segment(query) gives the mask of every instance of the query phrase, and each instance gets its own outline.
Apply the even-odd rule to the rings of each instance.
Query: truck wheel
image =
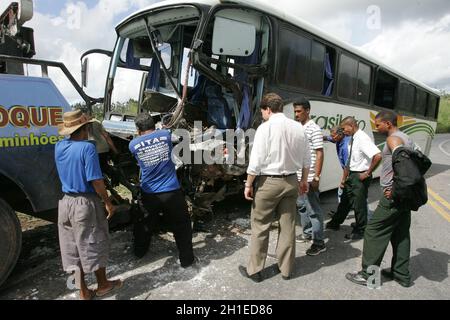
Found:
[[[3,199],[0,199],[0,275],[0,286],[3,284],[14,268],[20,255],[22,239],[22,232],[20,223],[15,212]]]

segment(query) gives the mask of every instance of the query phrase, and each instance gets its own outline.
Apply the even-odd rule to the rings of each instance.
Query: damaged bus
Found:
[[[136,133],[133,121],[138,112],[151,113],[160,128],[190,130],[190,152],[216,147],[214,143],[196,144],[196,136],[210,130],[220,131],[256,129],[261,122],[259,103],[265,92],[276,92],[286,100],[285,113],[293,119],[292,102],[302,97],[310,98],[312,106],[312,117],[325,132],[348,116],[354,116],[364,131],[381,147],[384,140],[376,132],[374,118],[378,111],[391,108],[402,114],[399,125],[428,154],[435,132],[439,101],[439,97],[434,90],[384,65],[354,48],[327,35],[309,24],[277,7],[261,2],[246,0],[221,1],[211,0],[191,1],[163,1],[135,13],[119,24],[116,29],[118,37],[113,51],[106,85],[104,105],[105,117],[104,125],[123,149],[121,159],[114,164],[117,182],[135,191],[138,185],[138,171],[134,161],[129,154],[127,144]],[[191,209],[200,212],[211,212],[211,204],[230,194],[241,192],[246,171],[246,164],[194,164],[181,162],[177,164],[178,172]],[[341,173],[333,144],[325,143],[325,160],[320,187],[321,191],[337,188]],[[83,74],[87,76],[87,53],[83,57]],[[231,146],[224,144],[222,157],[226,157]],[[249,149],[238,151],[248,156]],[[201,128],[196,127],[195,122],[201,122]],[[252,142],[246,139],[247,146]]]
[[[287,12],[283,8],[256,1],[244,0],[222,0],[170,1],[160,2],[133,14],[116,27],[117,40],[113,51],[91,50],[82,55],[83,85],[86,89],[90,54],[105,54],[110,61],[108,74],[94,82],[106,79],[104,97],[94,98],[86,94],[63,64],[51,61],[33,60],[34,52],[33,30],[22,26],[32,15],[32,0],[14,1],[0,18],[0,253],[0,286],[13,270],[20,253],[21,227],[15,212],[21,212],[54,222],[61,189],[53,159],[54,145],[60,138],[55,126],[62,121],[62,114],[71,107],[48,76],[48,67],[59,68],[89,107],[97,103],[103,103],[105,128],[109,131],[121,153],[111,161],[106,183],[114,197],[114,186],[122,184],[133,193],[131,212],[139,212],[139,169],[128,149],[129,142],[136,134],[134,119],[139,112],[150,112],[159,128],[170,129],[177,144],[186,146],[175,160],[180,181],[186,194],[190,210],[194,217],[212,213],[212,204],[232,194],[242,193],[252,139],[249,133],[261,124],[259,105],[264,92],[276,92],[286,100],[285,113],[293,118],[292,102],[303,97],[311,99],[313,119],[326,131],[348,116],[354,116],[365,131],[381,146],[383,139],[375,131],[374,118],[378,111],[388,109],[400,112],[399,126],[428,154],[435,131],[440,97],[430,88],[398,72],[324,33]],[[321,191],[336,188],[340,179],[341,169],[332,144],[326,142],[324,167],[320,184]],[[31,77],[24,74],[24,64],[41,66],[42,77]],[[216,161],[203,161],[202,153],[210,153]],[[221,138],[231,131],[236,135],[225,143]],[[188,132],[187,136],[176,136],[179,131]]]

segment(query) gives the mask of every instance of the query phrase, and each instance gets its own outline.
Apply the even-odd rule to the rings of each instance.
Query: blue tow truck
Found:
[[[35,54],[33,30],[22,25],[33,16],[33,7],[32,0],[22,0],[18,2],[12,2],[0,17],[0,287],[11,273],[20,255],[22,238],[21,227],[16,212],[20,212],[56,223],[58,201],[61,197],[61,187],[54,160],[54,146],[61,138],[57,131],[57,125],[61,123],[64,112],[70,110],[69,104],[48,75],[48,68],[59,68],[65,75],[84,100],[87,105],[92,105],[96,100],[87,96],[64,65],[57,62],[31,59]],[[24,74],[24,64],[41,66],[42,77],[32,77]]]

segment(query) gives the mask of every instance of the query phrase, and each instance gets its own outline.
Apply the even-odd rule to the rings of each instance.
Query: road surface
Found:
[[[131,231],[112,232],[112,249],[108,271],[112,277],[119,277],[125,280],[124,287],[117,293],[104,299],[147,299],[151,300],[180,299],[185,300],[226,299],[246,300],[337,299],[366,299],[370,300],[385,299],[450,299],[449,265],[450,251],[450,134],[435,137],[430,155],[434,165],[427,175],[430,202],[412,215],[411,235],[412,239],[410,268],[414,285],[409,288],[403,288],[393,281],[382,283],[381,288],[375,290],[353,284],[345,279],[345,273],[360,270],[362,241],[348,243],[344,241],[344,235],[351,230],[350,223],[354,220],[352,214],[340,231],[326,231],[327,251],[315,257],[305,255],[308,244],[297,244],[296,257],[296,269],[291,280],[282,280],[281,275],[274,274],[269,267],[277,262],[268,257],[264,273],[267,279],[258,284],[242,277],[238,271],[238,266],[246,264],[249,252],[248,245],[250,232],[248,228],[250,203],[236,199],[215,205],[215,220],[208,225],[210,233],[197,233],[194,238],[195,252],[200,261],[197,267],[185,270],[179,267],[176,258],[176,247],[169,233],[155,237],[150,252],[140,261],[133,257],[131,250]],[[24,249],[18,265],[12,276],[0,294],[0,299],[77,299],[77,293],[66,288],[67,276],[61,269],[55,225],[39,226],[24,233]],[[336,195],[334,191],[322,194],[323,211],[328,212],[336,207]],[[375,210],[380,194],[377,180],[371,185],[369,199],[371,210]],[[274,253],[277,231],[272,231],[269,251]],[[384,266],[389,267],[392,252],[389,247],[384,260]],[[95,284],[91,276],[90,283]]]

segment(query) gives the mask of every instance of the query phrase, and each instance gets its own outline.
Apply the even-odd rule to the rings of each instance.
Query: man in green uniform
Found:
[[[409,208],[405,208],[395,204],[392,198],[392,187],[394,180],[394,174],[392,164],[392,155],[394,150],[398,147],[403,146],[409,148],[414,149],[415,145],[411,139],[397,128],[397,114],[390,111],[382,111],[376,117],[375,123],[378,132],[387,135],[386,145],[383,150],[382,157],[382,171],[380,179],[381,186],[383,190],[383,195],[373,216],[366,228],[364,236],[364,240],[362,264],[362,271],[355,273],[348,273],[345,278],[357,284],[366,285],[369,276],[368,269],[371,266],[380,266],[388,244],[391,242],[393,249],[393,255],[391,265],[391,271],[384,270],[380,273],[386,277],[394,280],[404,287],[409,287],[411,283],[409,268],[410,252],[410,235],[411,213]]]

